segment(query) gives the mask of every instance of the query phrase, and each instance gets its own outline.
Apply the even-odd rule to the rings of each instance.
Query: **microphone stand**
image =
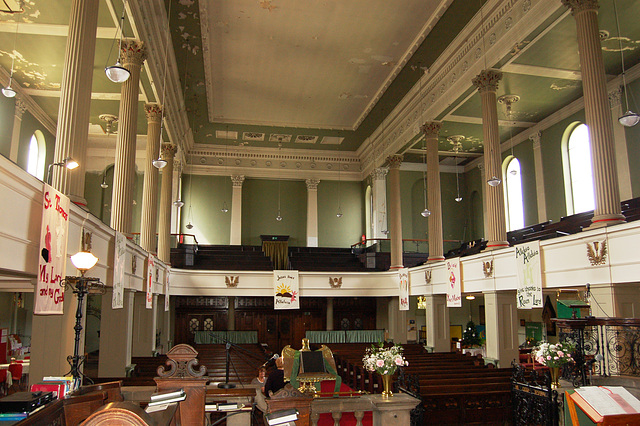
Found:
[[[230,353],[231,343],[227,341],[225,345],[226,357],[226,366],[225,381],[224,383],[220,383],[218,384],[218,388],[225,389],[232,389],[236,387],[236,385],[232,383],[229,383],[229,368],[231,361],[230,357]]]

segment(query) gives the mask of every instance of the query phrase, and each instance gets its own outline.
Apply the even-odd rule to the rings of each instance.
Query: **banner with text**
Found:
[[[299,276],[297,270],[274,270],[274,309],[299,309]]]
[[[169,295],[170,291],[169,292],[170,286],[170,272],[167,270],[165,270],[165,300],[164,309],[167,313],[170,309],[169,299]]]
[[[112,309],[116,309],[123,308],[123,297],[125,273],[126,245],[127,240],[125,235],[116,231],[115,236],[114,274],[112,301]]]
[[[149,253],[147,264],[147,273],[146,304],[146,309],[153,309],[153,280],[155,268],[155,260],[153,255]]]
[[[405,311],[409,310],[409,268],[403,268],[398,271],[399,287],[399,311]]]
[[[449,284],[447,286],[447,307],[462,307],[461,296],[461,285],[460,262],[460,257],[446,260]]]
[[[42,220],[41,229],[38,272],[36,292],[34,299],[34,314],[63,314],[64,288],[60,286],[60,282],[65,278],[66,272],[67,248],[70,199],[49,185],[45,183],[44,190]]]
[[[517,294],[517,308],[522,309],[543,308],[542,279],[542,271],[540,251],[540,241],[531,241],[533,242],[517,245],[515,247],[515,254],[518,283]]]

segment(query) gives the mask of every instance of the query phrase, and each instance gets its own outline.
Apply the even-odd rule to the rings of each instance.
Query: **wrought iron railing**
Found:
[[[559,411],[561,403],[558,397],[558,392],[551,388],[551,379],[548,371],[525,369],[519,364],[514,364],[514,370],[512,378],[512,392],[513,424],[517,426],[534,425],[540,425],[557,426],[559,423]]]

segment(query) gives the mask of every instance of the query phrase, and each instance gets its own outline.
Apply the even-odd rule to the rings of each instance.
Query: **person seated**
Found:
[[[258,385],[260,385],[260,390],[264,393],[265,390],[266,372],[267,371],[265,367],[260,367],[258,370],[258,376],[251,381],[251,384]]]
[[[268,397],[285,387],[284,374],[284,362],[282,357],[276,359],[275,363],[277,369],[269,374],[269,375],[265,382],[264,389],[264,394]]]

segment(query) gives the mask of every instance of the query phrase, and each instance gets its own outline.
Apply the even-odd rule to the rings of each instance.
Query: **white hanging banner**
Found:
[[[149,254],[147,264],[147,273],[146,304],[146,309],[153,309],[153,293],[152,289],[153,283],[153,277],[155,269],[155,262],[153,254]]]
[[[399,311],[409,311],[409,268],[403,268],[398,270],[399,290]]]
[[[447,298],[447,307],[462,307],[461,296],[461,285],[460,262],[460,257],[456,258],[453,258],[446,261],[448,273]]]
[[[165,270],[165,284],[164,288],[165,292],[165,300],[164,309],[167,313],[170,309],[169,298],[170,290],[169,292],[170,284],[170,274],[169,270]]]
[[[116,231],[115,236],[114,272],[112,303],[112,309],[118,309],[123,308],[123,296],[124,288],[125,270],[126,248],[126,242],[127,240],[125,235]]]
[[[274,309],[299,309],[299,276],[297,270],[274,270]]]
[[[517,296],[517,308],[522,309],[543,308],[542,279],[542,272],[540,250],[540,243],[539,240],[515,246],[515,250],[516,268],[518,281]]]
[[[44,189],[43,205],[39,257],[39,264],[36,291],[34,298],[34,314],[63,314],[64,289],[60,286],[60,282],[66,277],[67,246],[68,234],[69,208],[70,204],[69,198],[46,183]]]

